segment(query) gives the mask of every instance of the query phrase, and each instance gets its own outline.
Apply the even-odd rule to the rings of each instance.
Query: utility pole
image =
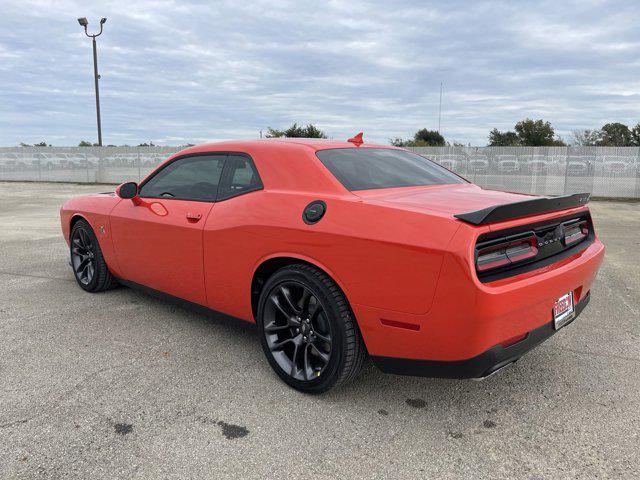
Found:
[[[439,105],[438,124],[438,133],[440,133],[441,127],[441,119],[442,101],[443,87],[443,83],[441,80],[440,87],[440,92]]]
[[[78,19],[79,24],[84,28],[86,36],[92,38],[93,54],[94,76],[96,106],[98,141],[98,146],[102,146],[101,116],[100,114],[99,83],[100,75],[98,74],[97,57],[97,49],[96,38],[102,34],[103,30],[103,26],[107,19],[103,17],[100,21],[100,32],[92,35],[87,32],[88,20],[84,17]]]

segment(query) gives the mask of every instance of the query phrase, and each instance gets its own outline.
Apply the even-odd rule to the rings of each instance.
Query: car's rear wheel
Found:
[[[294,388],[307,393],[321,393],[352,379],[361,368],[366,355],[366,349],[362,337],[344,294],[331,278],[317,268],[303,264],[296,264],[280,269],[269,278],[265,284],[260,297],[257,322],[260,330],[261,342],[269,363],[282,380]]]
[[[111,289],[118,285],[116,278],[110,272],[105,262],[97,239],[89,223],[82,218],[74,224],[70,236],[70,253],[71,265],[77,282],[85,291],[92,292],[98,292]]]

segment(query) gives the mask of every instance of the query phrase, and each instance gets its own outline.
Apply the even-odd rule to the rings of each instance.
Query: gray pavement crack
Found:
[[[13,272],[5,271],[0,271],[0,275],[4,275],[22,277],[35,278],[51,280],[58,280],[72,282],[75,280],[69,278],[53,277],[46,276],[42,275],[36,275]]]

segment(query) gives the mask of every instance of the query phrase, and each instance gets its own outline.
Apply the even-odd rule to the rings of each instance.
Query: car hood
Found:
[[[435,213],[451,215],[478,210],[488,207],[512,203],[537,198],[536,196],[492,190],[487,190],[472,184],[459,184],[454,185],[446,185],[384,189],[375,190],[357,191],[353,193],[367,202],[428,213]]]

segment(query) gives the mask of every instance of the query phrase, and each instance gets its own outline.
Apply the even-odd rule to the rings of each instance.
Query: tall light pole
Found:
[[[103,17],[100,21],[100,31],[96,34],[89,34],[87,31],[88,22],[86,18],[77,18],[79,23],[84,29],[86,36],[92,38],[93,52],[94,75],[97,119],[98,139],[98,145],[102,147],[102,137],[100,111],[99,90],[99,83],[100,75],[98,74],[97,59],[96,37],[100,36],[103,31],[103,26],[107,19]]]

